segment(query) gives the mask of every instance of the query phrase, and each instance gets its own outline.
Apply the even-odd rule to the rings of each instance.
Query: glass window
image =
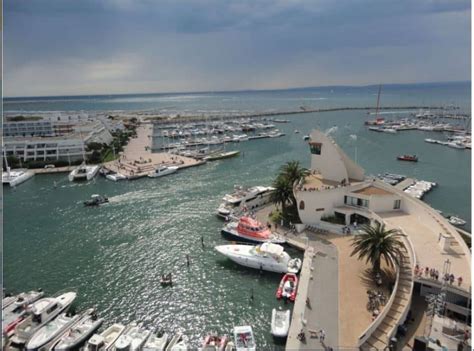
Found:
[[[305,205],[304,201],[300,201],[299,208],[300,210],[304,210],[305,209]]]
[[[321,153],[322,144],[321,143],[311,142],[308,144],[310,145],[310,149],[311,153],[316,155],[320,155]]]
[[[396,209],[400,209],[401,204],[401,200],[395,200],[394,203],[394,207],[392,208]]]

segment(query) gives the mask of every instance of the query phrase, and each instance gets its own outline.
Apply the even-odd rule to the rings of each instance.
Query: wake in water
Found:
[[[336,126],[334,126],[328,129],[324,132],[326,134],[324,135],[330,136],[332,134],[336,133],[338,131],[338,127]]]

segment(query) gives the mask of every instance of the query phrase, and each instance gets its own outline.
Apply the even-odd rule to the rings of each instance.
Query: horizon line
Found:
[[[422,82],[400,83],[378,83],[358,85],[348,85],[340,84],[334,85],[306,86],[282,88],[264,89],[247,89],[225,90],[189,91],[150,92],[144,93],[121,93],[109,94],[105,93],[83,94],[55,95],[41,95],[19,96],[2,96],[2,100],[14,99],[41,98],[68,97],[81,97],[104,96],[116,96],[143,95],[190,94],[228,93],[251,92],[270,92],[294,90],[299,90],[319,88],[365,88],[381,86],[399,86],[422,85],[467,83],[471,83],[471,80],[461,80],[459,81],[440,81]]]

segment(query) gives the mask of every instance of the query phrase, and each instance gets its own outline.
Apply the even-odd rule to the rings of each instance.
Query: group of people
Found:
[[[463,280],[464,279],[460,276],[456,278],[451,272],[451,274],[447,273],[442,277],[440,277],[440,275],[439,271],[433,268],[425,267],[424,269],[422,268],[417,264],[414,271],[415,275],[419,277],[423,277],[423,273],[425,278],[430,278],[435,280],[439,280],[440,278],[446,282],[452,285],[456,280],[459,287],[460,285],[461,287]]]

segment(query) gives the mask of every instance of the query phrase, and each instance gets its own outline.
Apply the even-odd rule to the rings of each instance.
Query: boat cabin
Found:
[[[86,351],[96,351],[100,350],[104,345],[105,347],[105,339],[102,335],[96,334],[94,334],[89,340],[87,343],[87,347]]]

